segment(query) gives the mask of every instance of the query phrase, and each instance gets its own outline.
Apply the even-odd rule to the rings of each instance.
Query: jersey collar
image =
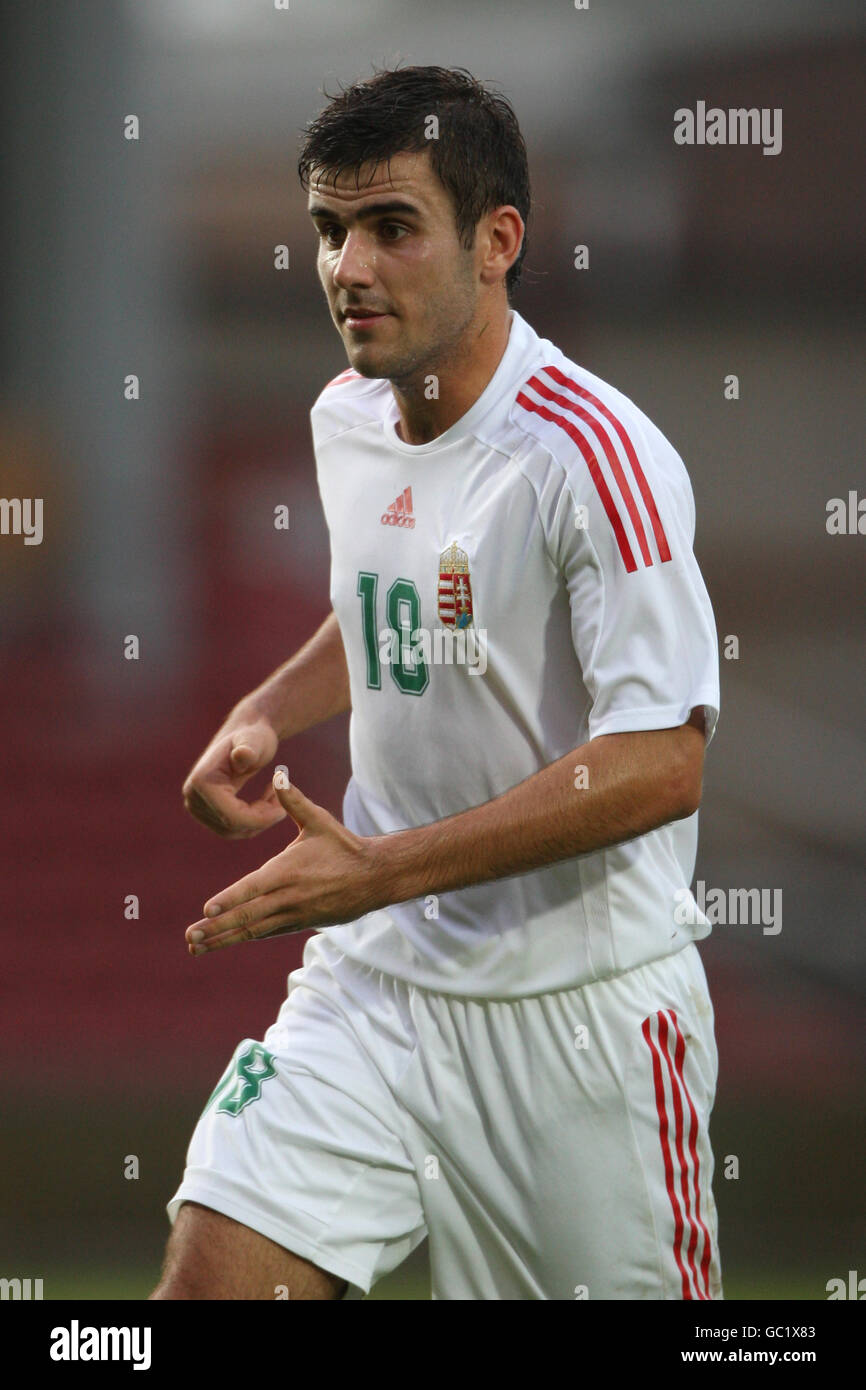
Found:
[[[443,433],[427,443],[414,445],[406,443],[396,434],[399,412],[392,391],[388,392],[389,401],[383,421],[384,436],[388,446],[405,455],[424,455],[441,451],[470,434],[484,415],[502,398],[511,382],[520,379],[523,360],[534,345],[536,336],[529,324],[512,308],[509,312],[509,335],[505,350],[493,375],[484,390],[467,412]]]

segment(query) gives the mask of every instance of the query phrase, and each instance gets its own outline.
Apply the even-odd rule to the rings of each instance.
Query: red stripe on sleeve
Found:
[[[544,397],[560,407],[571,412],[590,425],[600,440],[607,460],[616,480],[633,525],[645,566],[650,566],[653,562],[642,521],[631,490],[611,440],[603,425],[586,410],[565,396],[551,390],[538,376],[533,376],[528,384]]]
[[[560,385],[570,390],[596,407],[615,429],[625,451],[651,521],[661,561],[666,562],[671,559],[671,553],[653,495],[639,462],[633,444],[623,425],[608,407],[591,392],[566,376],[557,367],[549,366],[543,369]]]
[[[560,416],[529,398],[521,390],[516,399],[518,404],[547,420],[556,424],[566,432],[577,444],[586,462],[615,535],[627,572],[634,572],[637,567],[623,524],[591,446],[571,421]]]

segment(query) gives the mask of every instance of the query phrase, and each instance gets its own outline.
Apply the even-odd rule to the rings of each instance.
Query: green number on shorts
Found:
[[[277,1074],[272,1054],[258,1042],[241,1044],[205,1106],[206,1111],[219,1096],[215,1111],[237,1116],[249,1103],[260,1098],[263,1082]]]

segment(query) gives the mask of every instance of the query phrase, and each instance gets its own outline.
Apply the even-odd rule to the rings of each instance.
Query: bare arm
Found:
[[[301,830],[285,850],[204,904],[205,916],[186,930],[190,951],[200,954],[245,940],[351,921],[376,908],[517,874],[631,839],[693,813],[700,803],[704,750],[703,711],[698,707],[684,726],[662,730],[605,735],[581,746],[489,802],[422,827],[369,838],[358,837],[293,786],[278,786],[277,797]],[[587,768],[586,784],[575,786],[575,766]]]
[[[249,710],[266,718],[277,734],[279,742],[292,737],[350,708],[349,677],[340,629],[335,614],[331,612],[310,640],[240,703]]]
[[[333,611],[304,646],[234,707],[188,775],[183,787],[184,804],[194,817],[225,838],[247,838],[279,822],[286,814],[271,786],[261,799],[249,804],[238,795],[245,782],[275,758],[280,743],[350,708],[349,678],[339,625]]]
[[[684,726],[673,729],[606,735],[581,746],[492,801],[432,824],[377,839],[382,905],[501,878],[623,842],[693,813],[700,803],[704,749],[703,714],[699,709]]]

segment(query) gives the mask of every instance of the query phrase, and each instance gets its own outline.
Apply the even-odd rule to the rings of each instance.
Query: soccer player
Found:
[[[289,846],[211,900],[185,935],[192,954],[314,927],[277,1018],[261,1040],[243,1039],[198,1122],[169,1215],[173,1225],[157,1299],[360,1298],[428,1236],[434,1299],[714,1299],[722,1297],[708,1125],[718,1075],[712,1008],[696,943],[711,929],[691,894],[704,754],[719,715],[718,656],[713,612],[693,553],[694,503],[686,469],[673,447],[636,405],[541,338],[510,305],[524,253],[530,194],[525,148],[511,105],[460,69],[404,67],[349,86],[308,126],[299,168],[318,238],[318,272],[350,366],[322,390],[311,413],[319,486],[331,540],[331,614],[307,644],[230,713],[184,784],[189,811],[224,837],[251,836],[287,817],[299,828]],[[278,771],[266,796],[249,805],[238,793],[253,773],[275,762],[281,742],[349,708],[352,771],[340,823]]]

